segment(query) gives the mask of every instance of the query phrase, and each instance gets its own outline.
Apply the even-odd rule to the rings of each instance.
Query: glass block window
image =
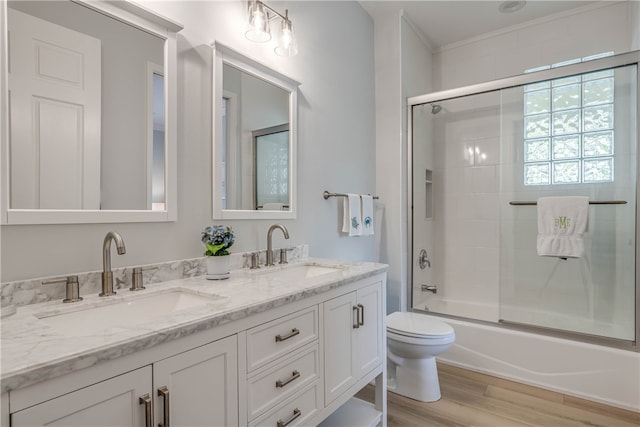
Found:
[[[614,175],[614,70],[604,70],[595,72],[526,85],[524,89],[524,185],[546,185],[613,182]],[[551,65],[554,67],[610,55],[604,54]],[[531,71],[550,67],[541,67]]]

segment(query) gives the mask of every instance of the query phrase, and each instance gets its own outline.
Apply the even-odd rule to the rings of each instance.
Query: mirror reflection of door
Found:
[[[165,122],[165,38],[99,12],[88,5],[71,1],[42,1],[12,1],[7,3],[9,79],[9,107],[11,128],[8,157],[10,209],[77,210],[165,210],[166,180],[165,138],[161,123]],[[156,154],[154,159],[153,137],[156,133]]]
[[[255,160],[255,205],[257,209],[270,210],[284,210],[289,209],[289,124],[262,129],[253,132]]]
[[[100,126],[101,104],[101,42],[97,39],[9,8],[9,70],[11,145],[10,149],[11,189],[11,207],[19,209],[100,209]]]

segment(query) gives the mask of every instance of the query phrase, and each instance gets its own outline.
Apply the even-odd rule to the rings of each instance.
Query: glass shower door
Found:
[[[631,341],[635,340],[635,286],[637,136],[637,68],[636,64],[505,89],[502,91],[501,116],[501,146],[503,161],[500,171],[501,194],[500,199],[500,322],[527,325]],[[536,245],[538,230],[537,198],[545,196],[587,196],[590,200],[587,230],[584,236],[585,253],[578,258],[538,256]]]

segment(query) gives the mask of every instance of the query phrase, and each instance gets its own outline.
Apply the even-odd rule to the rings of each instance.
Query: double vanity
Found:
[[[120,290],[113,296],[83,295],[82,301],[64,305],[61,300],[18,307],[17,313],[2,320],[2,425],[29,426],[56,423],[60,425],[162,426],[205,425],[218,426],[373,425],[386,423],[385,377],[386,369],[384,321],[386,265],[371,263],[339,262],[306,258],[282,266],[232,270],[229,280],[207,280],[203,275],[147,285],[143,291]],[[376,404],[370,404],[352,397],[371,380],[376,384]]]
[[[167,270],[143,273],[152,278],[142,290],[142,268],[124,268],[112,278],[108,243],[105,239],[102,295],[98,295],[96,271],[66,279],[68,304],[62,303],[61,286],[42,286],[42,278],[3,283],[1,355],[0,426],[70,425],[83,426],[207,426],[386,425],[385,265],[308,259],[259,269],[235,268],[227,280],[206,280],[202,259],[175,261]],[[0,169],[8,171],[0,199],[0,223],[3,227],[49,225],[47,240],[69,231],[57,225],[176,222],[178,210],[178,36],[184,26],[135,3],[124,1],[77,0],[37,2],[0,2],[0,66],[4,73],[11,61],[11,78],[0,80],[0,102],[4,107],[0,122],[13,132],[0,134],[2,153]],[[211,171],[203,170],[203,176],[212,177],[213,218],[217,220],[296,219],[298,89],[300,83],[217,42],[211,44],[210,64],[204,61],[202,73],[210,70],[213,90],[200,101],[212,107]],[[59,89],[58,80],[92,90],[86,105],[71,109],[61,107],[75,91]],[[258,178],[261,173],[279,177],[277,194],[261,194]],[[376,385],[376,404],[366,403],[352,397],[372,380]],[[20,80],[29,78],[53,84],[42,94]],[[166,245],[172,233],[152,235],[149,246]],[[30,102],[16,102],[19,94],[45,100],[32,109]],[[32,124],[22,118],[31,117],[43,126],[32,136]],[[86,40],[86,52],[64,42]],[[79,76],[92,76],[91,82],[71,81]],[[264,135],[279,134],[277,141],[265,141]],[[274,261],[269,239],[267,264]],[[35,68],[51,75],[30,75]],[[252,115],[239,106],[253,105]],[[47,135],[47,144],[40,144],[39,136]],[[60,126],[61,119],[78,127]],[[31,50],[41,55],[17,55]],[[63,132],[68,127],[86,132]],[[53,103],[51,93],[62,94]],[[17,137],[21,132],[34,140]]]

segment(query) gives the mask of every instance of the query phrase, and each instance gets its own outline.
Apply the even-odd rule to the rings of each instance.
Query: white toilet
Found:
[[[390,362],[388,387],[389,391],[420,401],[431,402],[439,400],[441,396],[437,371],[435,356],[446,350],[455,340],[455,331],[450,325],[426,315],[410,312],[395,312],[387,316],[387,355]]]

